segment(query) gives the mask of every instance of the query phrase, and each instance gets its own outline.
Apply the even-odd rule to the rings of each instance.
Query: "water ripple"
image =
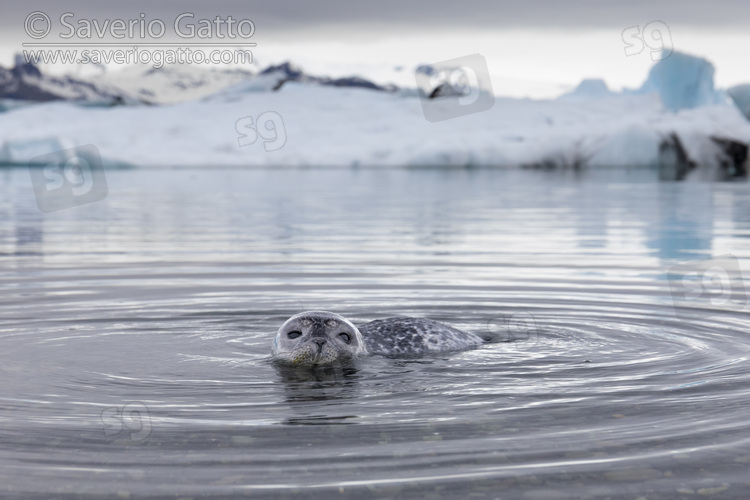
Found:
[[[369,498],[600,498],[676,498],[684,494],[739,499],[750,487],[745,469],[750,461],[750,341],[750,316],[737,298],[719,307],[700,297],[673,300],[667,271],[674,264],[731,251],[743,268],[750,257],[750,222],[742,217],[750,203],[747,185],[608,183],[516,172],[264,172],[194,172],[183,178],[171,172],[111,172],[109,199],[96,205],[41,216],[25,186],[25,171],[7,171],[0,211],[0,282],[4,307],[0,309],[0,377],[0,484],[17,495],[83,498],[122,493],[158,498],[243,495],[312,498],[347,495]],[[290,315],[304,309],[332,309],[359,323],[391,315],[427,316],[494,339],[478,350],[415,360],[370,357],[354,372],[325,377],[287,378],[275,370],[268,357],[273,331]]]

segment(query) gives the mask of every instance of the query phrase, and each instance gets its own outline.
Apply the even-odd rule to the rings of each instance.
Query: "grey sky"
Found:
[[[178,1],[137,0],[112,2],[85,0],[66,2],[47,0],[11,3],[6,1],[0,21],[5,43],[23,38],[23,22],[27,14],[36,10],[43,10],[54,19],[64,12],[71,11],[79,18],[100,19],[115,18],[134,19],[143,11],[149,18],[172,18],[179,13],[187,11],[210,18],[218,15],[251,18],[267,36],[288,38],[318,30],[317,36],[333,36],[350,31],[362,32],[363,26],[370,26],[365,31],[367,36],[374,37],[402,32],[406,30],[427,31],[434,30],[436,37],[444,41],[450,37],[450,28],[466,29],[477,28],[499,29],[508,28],[616,28],[663,18],[667,22],[703,27],[739,29],[748,27],[750,16],[750,2],[738,0],[712,2],[670,0],[658,2],[643,0],[612,1],[582,0],[563,1],[545,0],[520,1],[516,0],[387,0],[369,1],[299,0],[253,2],[238,0],[200,1],[196,0]]]
[[[24,33],[24,20],[32,11],[46,12],[55,28],[43,42],[61,42],[60,14],[72,11],[74,24],[81,19],[104,21],[137,19],[142,12],[147,20],[161,19],[170,29],[163,41],[171,40],[173,20],[181,13],[193,12],[195,21],[217,17],[253,20],[256,27],[254,57],[259,66],[291,59],[308,70],[331,74],[359,74],[407,85],[414,77],[406,72],[396,75],[383,74],[384,68],[429,63],[473,53],[484,54],[501,94],[538,96],[551,95],[588,77],[603,77],[614,88],[640,86],[652,62],[649,51],[627,58],[622,33],[627,28],[659,20],[668,25],[675,49],[710,59],[717,67],[716,82],[724,86],[750,81],[747,53],[750,43],[750,2],[746,0],[724,0],[711,3],[694,0],[567,0],[388,0],[366,1],[317,0],[256,1],[240,0],[137,0],[106,2],[96,0],[15,2],[5,1],[0,18],[0,64],[8,66],[24,42],[35,42]],[[93,42],[105,40],[86,40],[67,40]]]

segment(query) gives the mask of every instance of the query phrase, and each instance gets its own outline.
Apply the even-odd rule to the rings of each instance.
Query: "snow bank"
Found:
[[[13,165],[18,164],[34,164],[34,158],[39,156],[48,154],[52,152],[61,152],[60,159],[64,162],[67,158],[63,152],[74,147],[75,143],[62,137],[56,136],[46,136],[48,137],[28,138],[6,140],[0,147],[0,163]]]
[[[0,113],[0,162],[22,164],[35,156],[74,146],[93,144],[99,149],[106,163],[145,166],[234,166],[238,167],[301,166],[347,167],[352,166],[431,166],[554,167],[660,165],[662,145],[676,135],[693,165],[720,166],[726,156],[717,152],[714,137],[745,143],[750,136],[750,124],[734,106],[709,106],[665,114],[658,97],[651,95],[618,95],[589,100],[565,100],[543,101],[497,99],[492,110],[434,123],[425,120],[419,98],[402,94],[288,82],[277,92],[224,91],[209,99],[164,106],[121,106],[109,108],[82,107],[62,102],[38,104]]]

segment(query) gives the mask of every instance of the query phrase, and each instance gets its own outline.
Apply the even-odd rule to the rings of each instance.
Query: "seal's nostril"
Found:
[[[316,338],[318,339],[314,339],[313,342],[320,346],[323,346],[327,341],[326,339],[320,338]]]

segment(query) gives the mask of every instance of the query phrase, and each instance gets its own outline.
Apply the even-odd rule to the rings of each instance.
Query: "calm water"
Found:
[[[750,318],[738,269],[750,274],[750,190],[747,183],[701,184],[655,182],[652,172],[593,173],[581,176],[534,172],[454,171],[108,171],[109,196],[102,202],[43,215],[37,207],[26,169],[0,170],[0,494],[23,498],[175,497],[365,498],[746,498],[750,489]],[[419,360],[368,359],[357,373],[327,377],[283,376],[267,361],[273,334],[287,316],[305,309],[331,309],[359,323],[393,315],[425,316],[504,340],[474,351]],[[708,266],[701,259],[732,253]]]

